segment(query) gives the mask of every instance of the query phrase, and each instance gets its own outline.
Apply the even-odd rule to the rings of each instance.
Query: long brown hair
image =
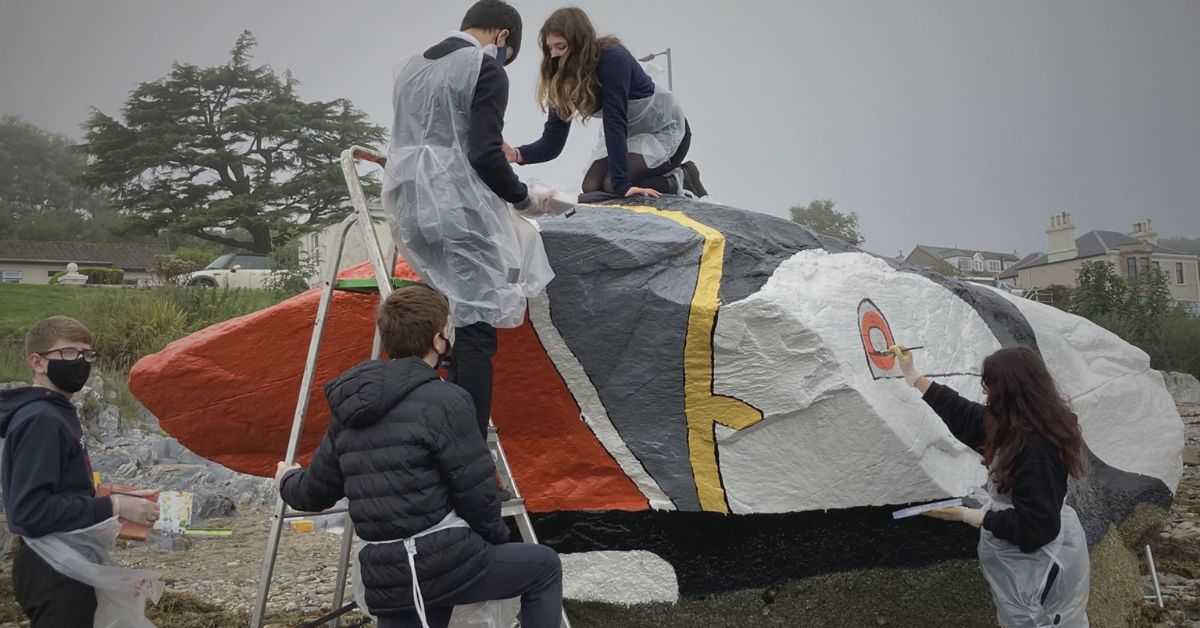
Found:
[[[984,463],[997,490],[1003,493],[1011,492],[1014,463],[1032,435],[1038,434],[1056,447],[1072,477],[1081,477],[1084,472],[1082,432],[1076,416],[1059,392],[1041,356],[1030,348],[1022,346],[998,350],[985,359],[982,366],[981,379],[987,391],[987,409],[985,415]]]
[[[554,11],[543,25],[539,33],[539,45],[543,52],[539,81],[537,89],[537,99],[543,110],[550,109],[563,121],[569,121],[577,114],[582,118],[590,117],[600,110],[596,69],[601,52],[619,44],[619,40],[613,36],[598,37],[590,19],[584,11],[576,7],[566,7]],[[545,37],[552,34],[563,37],[568,43],[568,53],[556,58],[551,56]]]

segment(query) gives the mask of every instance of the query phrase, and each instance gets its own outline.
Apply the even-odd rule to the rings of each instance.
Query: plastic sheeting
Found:
[[[23,542],[57,572],[95,588],[98,605],[94,622],[94,628],[152,628],[153,624],[145,618],[145,603],[147,599],[157,603],[164,589],[157,573],[146,570],[128,569],[117,566],[113,554],[121,524],[116,516],[89,527],[68,532],[55,533],[36,538],[24,538]]]
[[[1089,625],[1086,613],[1089,593],[1090,565],[1085,534],[1074,509],[1064,503],[1060,511],[1061,525],[1060,532],[1054,540],[1031,553],[1022,552],[1016,545],[996,538],[986,530],[981,530],[978,550],[982,571],[990,586],[997,609],[997,620],[1004,628],[1037,628],[1054,626],[1062,628],[1085,628]],[[995,492],[989,482],[990,510],[1004,510],[1013,507],[1008,498]]]
[[[648,167],[654,168],[666,162],[678,148],[685,133],[685,118],[683,110],[673,93],[656,83],[654,94],[646,98],[629,101],[627,111],[627,145],[629,153],[642,155]],[[608,154],[604,132],[601,126],[598,143],[593,153],[593,161],[606,158]]]
[[[397,64],[393,96],[395,117],[383,185],[383,200],[394,237],[406,260],[430,283],[449,298],[456,327],[485,322],[499,328],[515,328],[523,322],[527,297],[539,295],[554,276],[536,230],[485,184],[470,165],[467,154],[470,107],[484,52],[478,48],[466,47],[433,61],[419,54]]]

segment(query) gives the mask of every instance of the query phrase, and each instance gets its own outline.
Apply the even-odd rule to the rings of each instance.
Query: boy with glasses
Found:
[[[26,336],[25,355],[32,372],[32,386],[0,391],[0,436],[4,443],[0,481],[9,528],[18,540],[91,527],[114,516],[143,525],[152,525],[158,516],[158,505],[135,494],[96,498],[91,466],[79,417],[69,397],[86,385],[93,364],[98,358],[90,331],[78,321],[64,316],[55,316],[36,322]],[[53,626],[92,626],[97,604],[94,588],[58,573],[31,548],[19,542],[12,569],[15,597],[34,628]]]

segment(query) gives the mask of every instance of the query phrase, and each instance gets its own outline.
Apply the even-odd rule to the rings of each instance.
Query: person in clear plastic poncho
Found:
[[[137,495],[96,496],[86,440],[71,395],[85,386],[97,357],[91,332],[80,322],[65,316],[53,316],[35,323],[26,336],[25,356],[32,373],[32,386],[0,391],[0,437],[3,441],[1,482],[8,527],[16,537],[12,573],[14,596],[34,628],[70,626],[107,628],[152,626],[144,617],[145,600],[157,601],[163,586],[156,573],[118,567],[113,555],[121,524],[118,517],[143,525],[152,525],[158,518],[158,505]]]
[[[967,400],[951,388],[934,382],[917,371],[911,353],[896,345],[889,350],[896,359],[908,384],[916,387],[957,439],[981,453],[989,474],[988,491],[989,503],[980,508],[955,507],[925,513],[938,518],[964,522],[981,529],[978,550],[982,571],[991,588],[1000,624],[1006,628],[1053,626],[1075,628],[1088,626],[1089,558],[1085,535],[1075,510],[1065,503],[1068,476],[1079,478],[1084,472],[1082,432],[1076,416],[1059,393],[1039,353],[1027,347],[1003,348],[983,360],[981,379],[986,405]]]
[[[527,216],[546,212],[554,191],[543,186],[531,189],[517,178],[502,151],[503,120],[508,98],[508,80],[503,66],[515,59],[521,44],[521,17],[514,8],[498,0],[480,0],[467,11],[459,31],[452,31],[438,44],[395,65],[393,95],[394,121],[381,195],[394,237],[407,261],[429,283],[450,299],[457,340],[450,367],[450,380],[467,390],[474,400],[480,430],[486,432],[492,396],[492,358],[497,350],[496,328],[513,328],[523,323],[527,298],[541,293],[553,276],[537,228]]]
[[[519,165],[541,163],[557,158],[565,146],[572,118],[602,117],[602,132],[581,186],[584,193],[621,196],[675,194],[707,195],[694,162],[685,161],[691,142],[691,128],[675,95],[654,81],[615,36],[598,37],[588,15],[577,7],[566,7],[553,12],[539,32],[539,44],[543,52],[538,89],[540,105],[550,111],[540,140],[515,148],[505,145],[506,158]]]

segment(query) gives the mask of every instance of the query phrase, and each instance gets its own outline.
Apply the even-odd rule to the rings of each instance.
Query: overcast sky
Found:
[[[868,250],[893,255],[918,243],[1027,253],[1045,249],[1045,229],[1052,212],[1070,211],[1078,228],[1129,231],[1133,222],[1151,217],[1159,234],[1200,237],[1200,1],[1011,1],[804,2],[651,0],[635,2],[581,1],[600,32],[616,34],[637,55],[673,48],[675,89],[695,131],[691,152],[714,199],[742,208],[786,217],[788,207],[826,197],[859,214]],[[260,43],[254,61],[295,72],[304,99],[348,98],[380,125],[390,126],[391,66],[396,59],[422,51],[458,25],[469,1],[246,1],[0,0],[0,111],[77,139],[90,106],[114,115],[135,84],[163,77],[174,61],[220,65],[241,29],[251,29]],[[526,21],[522,55],[507,69],[512,83],[505,136],[514,145],[535,140],[545,119],[534,99],[537,64],[536,31],[559,1],[513,0]],[[574,127],[566,151],[556,162],[517,171],[577,189],[596,141],[598,124]]]

